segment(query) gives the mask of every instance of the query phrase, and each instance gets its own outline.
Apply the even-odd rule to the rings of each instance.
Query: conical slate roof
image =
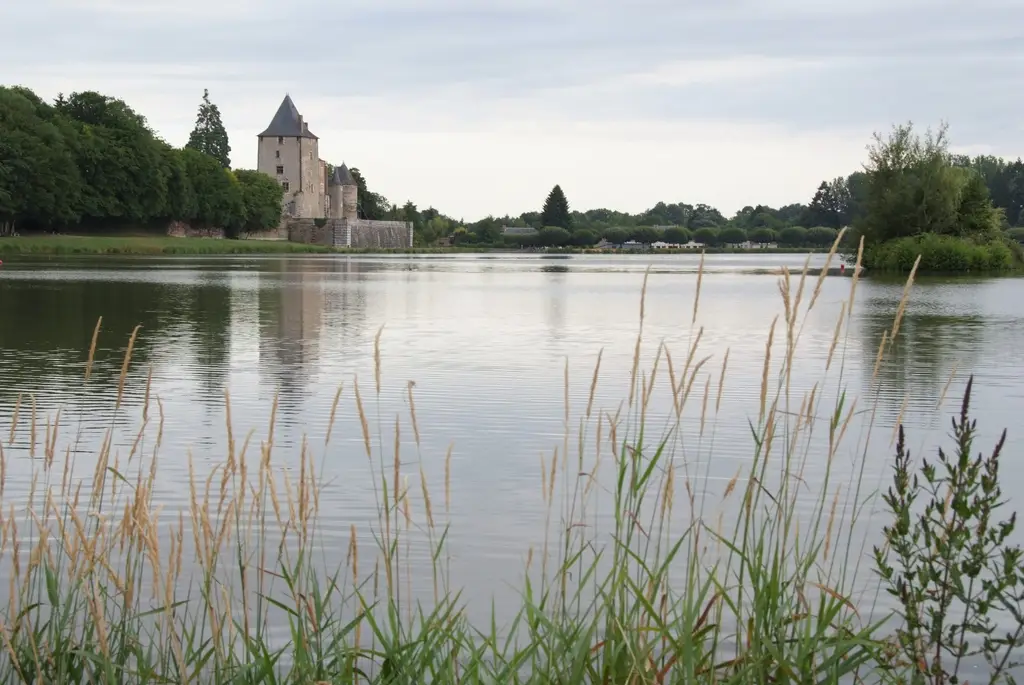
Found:
[[[340,167],[336,167],[332,176],[329,181],[329,185],[341,186],[352,185],[357,185],[356,181],[345,163],[343,163]]]
[[[291,137],[300,137],[317,139],[317,136],[310,132],[289,95],[286,95],[267,129],[258,136],[263,137],[284,136]]]

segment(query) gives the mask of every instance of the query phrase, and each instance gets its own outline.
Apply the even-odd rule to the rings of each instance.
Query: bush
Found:
[[[680,226],[673,226],[668,228],[664,231],[663,238],[668,243],[684,244],[690,241],[691,237],[690,231],[684,227]]]
[[[747,234],[743,229],[737,226],[728,226],[720,230],[719,238],[722,243],[729,244],[741,244],[747,240]]]
[[[1018,243],[1024,243],[1024,227],[1016,227],[1008,230],[1007,234],[1009,238]]]
[[[650,226],[640,226],[633,230],[632,233],[631,238],[641,244],[649,245],[662,239],[663,235],[661,231]]]
[[[609,242],[616,245],[620,245],[626,242],[629,238],[629,234],[625,229],[619,228],[612,228],[604,231],[604,238]]]
[[[799,226],[792,226],[782,229],[779,233],[779,244],[788,247],[798,247],[805,246],[808,242],[808,234],[807,229]]]
[[[815,226],[807,230],[807,243],[815,247],[831,247],[838,235],[838,231],[833,228],[825,226]]]
[[[949,273],[1002,271],[1012,269],[1019,260],[1011,246],[1000,241],[984,244],[978,244],[968,239],[936,234],[925,234],[917,236],[894,239],[866,249],[864,259],[865,266],[873,270],[904,273],[909,272],[920,254],[919,271]]]
[[[559,247],[567,244],[571,237],[569,231],[563,228],[555,226],[548,226],[541,229],[538,236],[540,245],[545,246]]]
[[[758,244],[768,244],[776,242],[778,238],[777,234],[772,228],[762,227],[752,230],[749,234],[749,240]]]
[[[571,234],[571,243],[576,246],[584,247],[593,246],[599,241],[599,237],[595,232],[588,229],[578,229]]]
[[[702,227],[695,230],[693,237],[694,241],[709,246],[715,246],[719,244],[720,240],[720,235],[718,229],[711,227]]]

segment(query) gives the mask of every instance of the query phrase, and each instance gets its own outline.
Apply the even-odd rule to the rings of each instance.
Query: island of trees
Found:
[[[829,247],[843,227],[848,250],[865,238],[864,264],[873,269],[907,271],[920,253],[922,269],[951,271],[1004,269],[1019,263],[1024,235],[1024,163],[986,155],[971,157],[949,153],[946,127],[919,136],[908,123],[874,139],[863,170],[822,182],[807,201],[779,207],[746,206],[729,218],[710,205],[662,202],[636,215],[609,209],[572,210],[561,186],[554,186],[540,210],[468,221],[408,202],[401,206],[370,190],[359,169],[351,169],[358,185],[359,214],[362,218],[403,220],[414,223],[416,246],[447,244],[474,247],[588,247],[600,244],[698,243],[713,248],[742,244],[773,245],[788,249]],[[172,222],[224,230],[230,238],[280,225],[282,188],[268,175],[229,166],[231,147],[218,110],[204,91],[194,129],[185,147],[177,148],[159,138],[143,117],[122,100],[91,91],[59,96],[49,104],[24,87],[0,87],[0,236],[22,230],[105,234],[124,227],[165,229]]]

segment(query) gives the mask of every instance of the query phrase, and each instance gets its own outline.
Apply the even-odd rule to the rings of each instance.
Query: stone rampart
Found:
[[[412,224],[407,222],[334,219],[293,219],[288,222],[287,227],[288,240],[301,243],[333,246],[339,248],[368,249],[404,249],[412,246],[413,232]]]
[[[412,247],[413,228],[411,223],[396,221],[383,221],[355,220],[348,221],[349,239],[348,247],[357,249],[399,249]]]
[[[289,239],[287,226],[283,225],[276,228],[260,231],[242,231],[239,238],[251,240],[278,241],[286,241]]]
[[[287,225],[288,240],[292,242],[318,245],[331,246],[335,245],[334,236],[337,222],[330,220],[324,222],[313,219],[292,219]],[[324,223],[318,227],[317,223]]]
[[[225,238],[225,231],[220,228],[196,228],[189,225],[188,223],[180,221],[172,221],[167,228],[167,235],[171,237],[194,238],[210,238],[221,239]]]

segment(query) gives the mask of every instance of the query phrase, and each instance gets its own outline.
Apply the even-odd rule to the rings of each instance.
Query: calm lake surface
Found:
[[[442,499],[445,454],[450,444],[453,579],[484,605],[492,595],[513,605],[527,549],[542,542],[545,513],[541,498],[540,458],[562,448],[566,422],[564,381],[568,359],[569,424],[575,432],[586,406],[596,359],[603,352],[594,408],[613,413],[628,397],[644,271],[650,266],[640,370],[648,372],[663,341],[680,369],[697,328],[691,326],[699,256],[530,256],[273,256],[190,258],[85,258],[6,262],[0,269],[0,436],[8,457],[4,509],[27,493],[35,460],[24,418],[12,444],[7,435],[19,393],[25,418],[33,395],[40,422],[62,408],[62,446],[81,434],[75,452],[93,456],[111,419],[124,352],[135,325],[141,325],[124,394],[117,449],[126,456],[139,421],[148,372],[166,415],[157,496],[167,512],[188,509],[188,452],[202,478],[225,456],[225,392],[230,394],[235,437],[265,438],[274,395],[279,394],[274,460],[297,469],[303,436],[307,434],[326,486],[321,506],[328,558],[343,563],[351,524],[368,533],[377,520],[376,502],[351,385],[357,376],[375,437],[391,455],[397,415],[407,473],[415,474],[420,458],[436,500]],[[851,278],[827,277],[803,328],[792,384],[801,393],[828,380],[821,415],[827,417],[840,387],[863,408],[877,407],[874,432],[852,428],[836,467],[849,475],[866,454],[866,489],[887,486],[893,429],[902,406],[912,452],[931,455],[947,437],[968,373],[976,376],[973,406],[984,450],[1004,426],[1011,432],[1001,468],[1013,508],[1022,509],[1021,417],[1024,412],[1024,281],[1010,278],[920,282],[914,287],[891,359],[872,377],[879,340],[891,326],[904,284],[865,278],[858,287],[853,311],[827,375],[824,367],[843,302],[849,299]],[[807,255],[713,255],[706,258],[696,327],[704,329],[696,359],[712,356],[697,376],[684,421],[686,459],[705,475],[714,496],[754,452],[748,419],[757,423],[766,340],[773,318],[780,317],[773,352],[781,355],[785,337],[778,276],[763,272],[785,266],[799,272]],[[653,392],[647,418],[660,430],[671,413],[670,392]],[[93,375],[87,388],[82,381],[90,338],[100,316],[102,325]],[[805,474],[811,487],[824,471],[825,450],[811,444]],[[344,384],[332,441],[324,454],[323,439],[338,384]],[[413,443],[407,396],[407,383],[413,380],[421,450]],[[374,379],[374,338],[380,328],[381,392],[377,398]],[[730,350],[718,417],[713,417],[723,355]],[[705,382],[711,407],[704,439],[698,439]],[[955,369],[947,400],[938,412],[937,402]],[[809,278],[801,310],[806,310],[816,279]],[[879,529],[883,520],[873,516],[864,524]],[[658,383],[668,382],[663,358]],[[811,256],[812,267],[824,263],[824,255]]]

